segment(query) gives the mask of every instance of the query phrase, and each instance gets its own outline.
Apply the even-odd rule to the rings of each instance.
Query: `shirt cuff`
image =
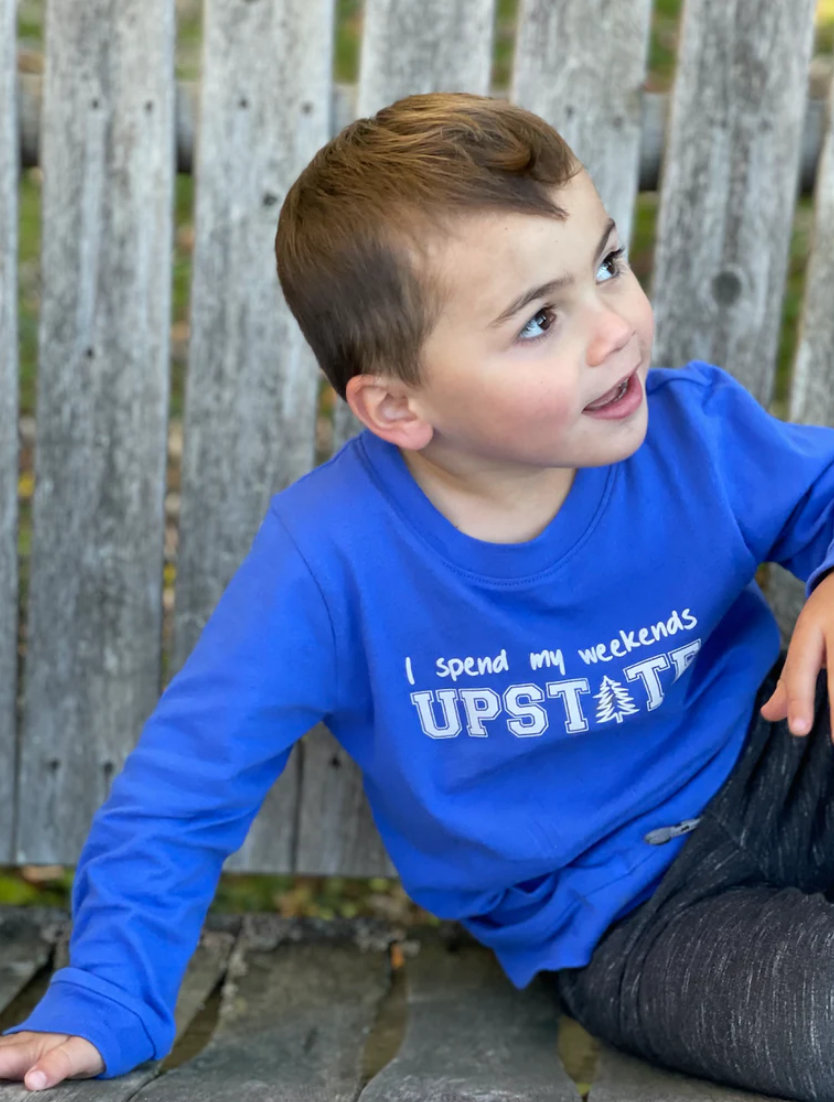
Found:
[[[124,1004],[137,1001],[113,985],[87,973],[81,973],[84,983],[78,983],[64,976],[81,971],[67,967],[56,972],[43,997],[26,1020],[2,1032],[4,1036],[27,1030],[68,1034],[83,1037],[97,1048],[106,1068],[97,1078],[106,1079],[122,1075],[155,1056],[154,1045],[141,1016]],[[108,989],[113,992],[113,997],[107,994]]]
[[[812,572],[807,581],[805,589],[805,600],[809,598],[814,589],[825,576],[834,569],[834,552],[830,549],[824,561]]]

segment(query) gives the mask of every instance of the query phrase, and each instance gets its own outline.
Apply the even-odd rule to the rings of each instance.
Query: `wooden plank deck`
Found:
[[[493,956],[453,925],[409,933],[403,970],[407,999],[406,1029],[393,1022],[391,946],[404,932],[371,920],[293,920],[266,913],[242,916],[210,916],[187,973],[176,1010],[177,1044],[165,1061],[148,1063],[121,1078],[64,1082],[49,1093],[59,1102],[307,1102],[580,1102],[582,1096],[559,1059],[560,1022],[574,1026],[561,1013],[553,988],[542,978],[520,993],[505,978]],[[65,966],[69,917],[64,911],[0,907],[0,1029],[21,1020],[39,993],[28,985],[45,983],[44,968]],[[668,1073],[602,1047],[588,1102],[767,1102],[759,1097]],[[0,1082],[0,1102],[20,1102],[33,1096],[20,1083]],[[217,1021],[194,1023],[220,984]]]
[[[520,993],[507,982],[492,955],[471,944],[455,946],[430,938],[423,941],[408,970],[409,1022],[400,1054],[366,1087],[360,1102],[446,1102],[451,1099],[484,1102],[578,1102],[578,1092],[562,1067],[557,1054],[558,1000],[544,983]]]
[[[604,1047],[600,1055],[596,1078],[589,1097],[589,1102],[781,1102],[775,1098],[722,1087],[710,1082],[693,1079],[654,1068],[645,1063]]]

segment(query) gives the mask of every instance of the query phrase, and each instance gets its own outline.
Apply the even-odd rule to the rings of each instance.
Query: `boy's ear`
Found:
[[[356,375],[349,380],[346,390],[346,399],[354,415],[374,434],[393,445],[410,450],[422,450],[433,437],[433,426],[423,419],[416,408],[417,404],[407,385],[391,377],[372,375]]]

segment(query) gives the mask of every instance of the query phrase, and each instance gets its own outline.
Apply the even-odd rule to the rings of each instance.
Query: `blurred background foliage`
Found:
[[[373,914],[405,925],[433,920],[408,900],[397,880],[354,880],[332,877],[255,876],[228,873],[223,875],[211,909],[225,911],[274,910],[286,916],[350,917]],[[40,293],[40,169],[25,170],[20,181],[19,299],[21,465],[20,476],[21,658],[25,662],[25,610],[30,533],[37,380],[38,317]],[[171,331],[172,360],[165,580],[166,633],[170,634],[175,582],[182,407],[189,335],[188,313],[193,245],[193,178],[177,175]],[[773,411],[785,417],[791,363],[795,349],[805,270],[811,242],[813,204],[810,198],[801,198],[796,211],[785,300]],[[69,906],[73,870],[59,867],[0,868],[0,903]],[[647,90],[668,92],[673,82],[683,0],[654,0]],[[359,72],[362,19],[362,0],[337,0],[337,26],[334,59],[336,81],[355,82]],[[176,66],[178,79],[199,80],[202,37],[202,0],[177,0],[178,34]],[[650,292],[658,193],[640,193],[629,259],[643,286]],[[44,0],[18,0],[19,65],[23,71],[42,72],[44,40]],[[495,91],[507,90],[510,81],[517,0],[497,0],[493,84]],[[831,73],[831,57],[834,46],[834,0],[819,0],[814,63],[811,80],[811,94],[824,95]],[[333,401],[325,394],[322,409],[325,416]]]

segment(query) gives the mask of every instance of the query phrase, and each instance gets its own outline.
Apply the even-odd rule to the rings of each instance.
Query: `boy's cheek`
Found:
[[[650,300],[638,282],[639,295],[637,316],[635,320],[635,329],[648,353],[653,343],[655,326],[653,309]]]

